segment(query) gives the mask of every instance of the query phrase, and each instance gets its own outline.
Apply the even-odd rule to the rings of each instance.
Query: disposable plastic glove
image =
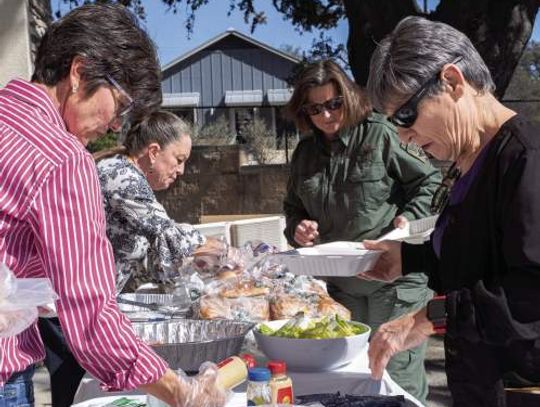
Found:
[[[220,407],[225,405],[230,394],[229,390],[223,388],[218,381],[218,369],[216,365],[210,362],[206,362],[201,365],[198,376],[188,377],[184,374],[178,375],[178,384],[176,388],[175,398],[177,407]]]

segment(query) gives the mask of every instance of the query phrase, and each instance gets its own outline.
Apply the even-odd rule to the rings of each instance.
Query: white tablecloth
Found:
[[[419,406],[423,405],[391,379],[386,371],[380,384],[370,379],[370,371],[368,367],[367,348],[364,349],[353,362],[336,370],[324,372],[305,373],[289,371],[288,373],[293,382],[293,387],[295,395],[302,395],[320,393],[334,393],[338,391],[344,394],[359,395],[371,395],[375,394],[388,395],[402,395]],[[108,393],[101,390],[99,382],[87,374],[83,379],[75,396],[74,403],[79,407],[100,406],[111,400],[104,401],[94,399],[113,395],[117,396],[128,394],[132,395],[143,394],[137,391]],[[226,407],[237,407],[246,405],[245,390],[245,385],[235,388],[235,395]]]

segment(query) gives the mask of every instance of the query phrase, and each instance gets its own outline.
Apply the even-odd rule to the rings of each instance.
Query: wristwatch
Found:
[[[433,297],[427,304],[427,319],[432,322],[435,332],[439,334],[443,334],[446,333],[446,324],[447,320],[446,305],[446,296],[442,295]]]

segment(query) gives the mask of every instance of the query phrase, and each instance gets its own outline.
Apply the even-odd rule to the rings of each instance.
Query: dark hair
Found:
[[[106,76],[110,75],[128,92],[135,102],[134,108],[130,116],[133,120],[138,120],[159,107],[162,101],[160,68],[153,42],[145,31],[140,27],[136,17],[123,6],[116,4],[92,4],[76,8],[51,25],[45,34],[38,49],[35,62],[35,68],[32,80],[52,87],[68,76],[73,59],[78,56],[84,60],[82,78],[85,82],[86,96],[91,96],[99,86],[108,85]]]
[[[371,104],[368,98],[356,83],[352,81],[342,69],[334,61],[326,59],[314,62],[307,65],[302,69],[298,75],[291,98],[285,107],[284,112],[285,117],[294,122],[300,131],[305,132],[313,129],[313,124],[310,118],[303,110],[310,89],[332,83],[336,86],[338,93],[343,96],[344,102],[343,106],[344,110],[344,127],[351,127],[363,120],[371,113]]]
[[[174,114],[170,112],[162,110],[152,112],[148,117],[135,124],[128,130],[123,145],[108,150],[96,152],[93,157],[97,161],[110,157],[116,154],[124,154],[132,156],[136,155],[152,143],[157,143],[163,150],[168,145],[179,140],[183,137],[189,137],[191,134],[191,126],[186,122]]]

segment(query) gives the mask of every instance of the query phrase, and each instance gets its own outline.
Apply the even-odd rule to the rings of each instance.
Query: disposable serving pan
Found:
[[[322,276],[336,276],[343,277],[354,276],[360,273],[370,270],[375,264],[381,253],[380,251],[368,250],[360,243],[356,242],[337,241],[335,242],[297,249],[279,253],[275,255],[276,260],[280,263],[286,266],[291,273],[299,275]]]
[[[181,369],[187,372],[197,372],[203,362],[208,361],[216,363],[232,355],[236,355],[240,352],[245,336],[255,324],[247,322],[226,320],[206,320],[174,319],[165,321],[151,322],[134,322],[133,326],[137,335],[150,344],[159,355],[167,361],[172,369]]]

